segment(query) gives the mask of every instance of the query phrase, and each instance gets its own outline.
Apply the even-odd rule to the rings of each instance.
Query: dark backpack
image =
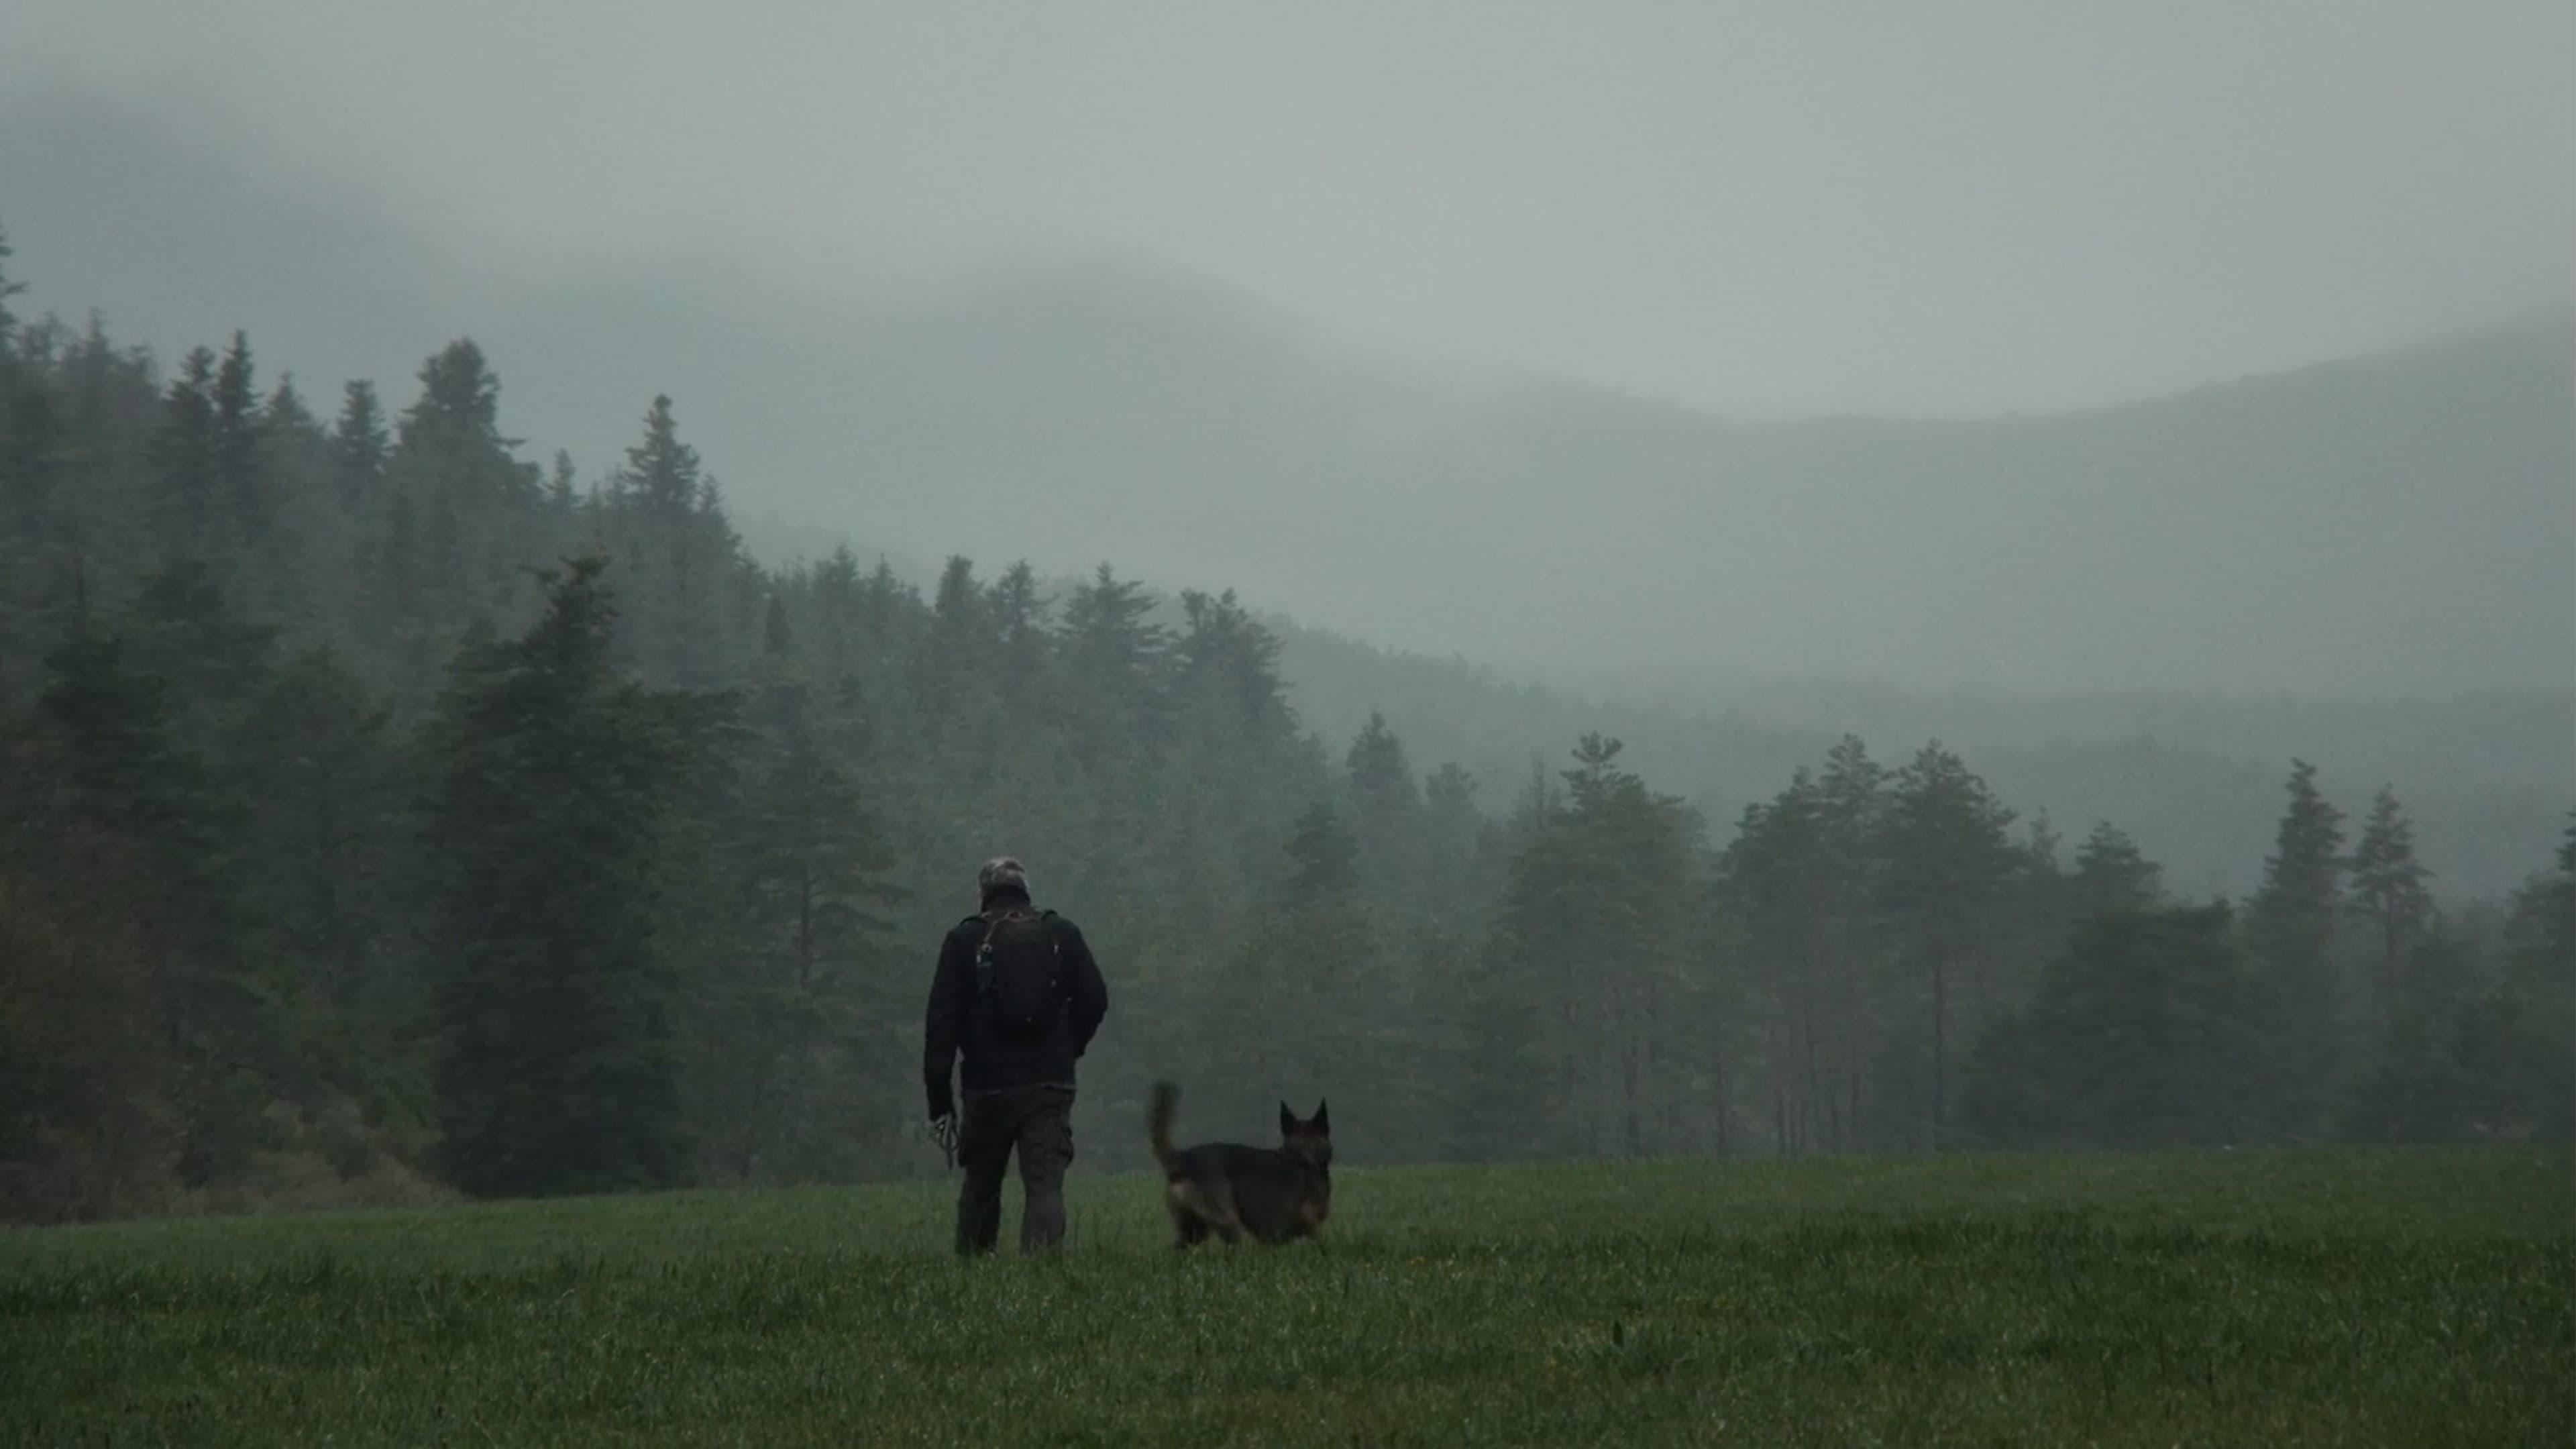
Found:
[[[1040,912],[1024,906],[1006,908],[987,917],[987,932],[975,959],[976,996],[986,1015],[1004,1038],[1027,1043],[1045,1039],[1064,1012],[1067,997],[1053,912]]]

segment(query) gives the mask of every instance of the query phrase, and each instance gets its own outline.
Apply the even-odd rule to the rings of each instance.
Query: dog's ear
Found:
[[[1320,1098],[1318,1108],[1309,1125],[1316,1133],[1329,1136],[1328,1105]]]
[[[1300,1123],[1286,1103],[1282,1101],[1279,1106],[1279,1122],[1283,1138],[1294,1136]]]

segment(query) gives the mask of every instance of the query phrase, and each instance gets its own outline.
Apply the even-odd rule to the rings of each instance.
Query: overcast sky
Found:
[[[1138,253],[1213,273],[1368,348],[1571,375],[1749,416],[1840,409],[1971,414],[2102,402],[2392,345],[2567,299],[2576,289],[2576,4],[2381,3],[1829,4],[1030,4],[676,3],[15,0],[0,9],[0,84],[19,97],[68,90],[145,108],[260,172],[352,193],[460,253],[576,265],[714,253],[817,276],[881,273],[885,263],[1091,247]]]

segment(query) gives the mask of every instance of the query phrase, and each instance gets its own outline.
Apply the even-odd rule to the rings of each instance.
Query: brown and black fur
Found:
[[[1154,1154],[1168,1176],[1164,1197],[1183,1250],[1213,1234],[1230,1244],[1248,1236],[1269,1244],[1317,1235],[1329,1213],[1331,1148],[1327,1107],[1321,1101],[1312,1119],[1299,1120],[1284,1102],[1280,1105],[1281,1148],[1265,1149],[1230,1143],[1209,1143],[1176,1150],[1170,1132],[1179,1089],[1167,1081],[1154,1085],[1147,1124]]]

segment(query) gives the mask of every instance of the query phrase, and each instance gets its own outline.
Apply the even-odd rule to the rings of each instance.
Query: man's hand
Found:
[[[958,1126],[954,1113],[941,1113],[931,1117],[927,1124],[930,1135],[938,1144],[953,1166],[958,1142]]]

